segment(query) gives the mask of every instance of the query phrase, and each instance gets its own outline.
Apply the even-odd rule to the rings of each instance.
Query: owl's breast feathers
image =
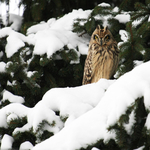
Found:
[[[115,42],[110,45],[102,46],[98,45],[100,44],[95,44],[95,43],[90,45],[87,57],[85,63],[83,79],[83,84],[86,84],[96,82],[101,78],[103,78],[110,79],[114,74],[118,66],[119,59],[118,54],[119,56],[119,52],[117,48],[117,42]]]
[[[92,65],[92,77],[91,82],[97,82],[100,78],[104,78],[109,79],[113,76],[118,66],[119,56],[118,58],[119,52],[117,48],[117,43],[115,42],[110,45],[103,46],[103,47],[101,46],[97,47],[96,44],[93,48],[94,52],[93,50]]]

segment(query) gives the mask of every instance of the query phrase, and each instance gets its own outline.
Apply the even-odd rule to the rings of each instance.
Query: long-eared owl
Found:
[[[89,45],[89,48],[86,60],[85,61],[84,71],[82,84],[86,84],[96,82],[101,78],[109,79],[114,75],[116,70],[118,66],[119,59],[118,54],[119,56],[119,52],[117,48],[117,43],[114,39],[110,31],[109,31],[107,26],[103,28],[102,28],[98,25],[92,35],[91,38]]]

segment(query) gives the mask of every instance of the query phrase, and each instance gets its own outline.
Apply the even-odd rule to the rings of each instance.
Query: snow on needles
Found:
[[[74,10],[70,13],[65,15],[63,18],[57,19],[57,20],[53,18],[49,20],[48,21],[47,23],[41,22],[40,24],[33,26],[27,30],[27,35],[31,35],[32,33],[32,36],[35,40],[34,54],[38,54],[41,55],[46,53],[49,58],[54,52],[55,52],[60,49],[62,49],[66,44],[70,49],[70,47],[76,50],[76,47],[78,47],[81,54],[87,54],[88,49],[88,45],[89,41],[87,38],[81,37],[83,38],[79,37],[76,33],[74,33],[71,31],[73,27],[73,23],[75,19],[80,18],[84,19],[88,18],[89,14],[90,14],[91,10],[84,11],[81,9],[77,10]]]
[[[14,14],[10,14],[9,17],[9,24],[11,24],[11,26],[10,27],[16,31],[19,31],[21,27],[23,18],[21,16]],[[4,25],[7,26],[7,18],[5,17],[7,17],[5,14],[3,17],[2,15],[2,20]]]
[[[51,19],[46,22],[41,22],[40,24],[30,27],[27,32],[27,36],[24,35],[13,30],[13,28],[11,27],[4,28],[0,30],[0,37],[3,37],[8,36],[7,39],[7,43],[6,47],[7,57],[9,58],[16,52],[21,48],[25,46],[25,43],[27,43],[34,46],[34,54],[42,55],[46,53],[49,59],[49,57],[58,50],[62,49],[65,45],[76,50],[77,52],[77,46],[78,48],[80,53],[83,54],[87,54],[88,48],[89,38],[80,37],[75,33],[71,31],[73,27],[74,20],[78,18],[87,19],[89,15],[91,12],[91,10],[88,10],[84,11],[81,9],[77,10],[74,10],[70,13],[65,15],[63,18],[57,19],[57,20],[53,18]],[[15,26],[19,28],[19,24]]]
[[[4,90],[3,93],[3,97],[2,101],[4,102],[4,101],[8,100],[12,103],[24,103],[24,99],[20,96],[13,95],[13,94],[6,90]]]
[[[6,134],[5,134],[2,139],[1,141],[2,145],[1,143],[1,149],[5,150],[6,149],[11,149],[14,139],[10,136]]]
[[[0,30],[0,38],[2,38],[6,36],[8,36],[7,38],[6,53],[7,57],[9,58],[21,48],[25,46],[25,43],[28,43],[29,45],[33,44],[33,42],[32,38],[28,37],[27,37],[24,35],[11,29],[11,27],[7,27]]]
[[[0,127],[8,128],[9,124],[13,119],[27,117],[27,122],[24,126],[15,128],[13,134],[14,136],[18,132],[30,131],[31,127],[35,135],[42,134],[37,132],[41,123],[45,121],[48,123],[41,128],[55,134],[50,138],[36,145],[33,150],[45,149],[46,150],[74,150],[92,144],[103,138],[105,143],[106,142],[113,137],[115,140],[115,133],[107,131],[108,127],[116,123],[121,115],[124,114],[128,107],[129,106],[134,103],[137,98],[143,97],[146,109],[150,110],[150,69],[150,62],[140,64],[130,72],[124,75],[117,80],[112,80],[100,79],[99,82],[72,88],[54,88],[46,92],[41,101],[38,102],[33,108],[29,108],[23,105],[24,99],[19,96],[14,95],[8,91],[4,90],[3,95],[2,102],[8,100],[12,103],[0,109]],[[79,10],[75,10],[61,18],[57,19],[52,18],[46,22],[42,22],[29,28],[26,36],[13,30],[11,27],[7,27],[0,30],[0,38],[7,37],[6,53],[9,58],[27,43],[34,46],[34,54],[42,55],[46,53],[48,57],[65,46],[75,49],[78,47],[79,53],[86,54],[88,50],[88,38],[78,36],[77,33],[72,32],[73,23],[76,18],[88,19],[91,10],[84,11],[80,8]],[[1,142],[1,148],[12,148],[13,139],[14,138],[8,135],[4,135]],[[134,117],[134,112],[132,112],[129,117],[129,124],[124,125],[126,132],[130,133],[132,126],[135,122]],[[126,31],[120,30],[121,39],[125,42],[128,40],[128,35]],[[22,148],[32,148],[32,144],[27,141],[19,146]],[[0,62],[0,72],[4,72],[7,65],[5,62]],[[150,114],[148,114],[145,125],[150,130]],[[130,19],[128,14],[126,14],[126,20],[121,20],[123,15],[115,17],[122,22],[127,21]],[[28,76],[32,76],[35,72],[27,72]],[[110,7],[106,3],[102,3],[101,6]],[[4,55],[1,52],[0,55]]]
[[[12,26],[16,26],[18,29],[20,25],[22,20],[18,16],[18,19],[16,15],[11,15],[10,19],[14,20],[15,25],[11,24],[13,25],[8,28],[4,28],[0,30],[0,37],[3,37],[8,36],[7,38],[6,53],[8,58],[9,58],[21,48],[25,46],[26,42],[28,45],[32,45],[34,46],[33,53],[38,55],[42,55],[47,54],[48,59],[49,58],[57,51],[63,49],[64,46],[66,46],[70,49],[74,49],[79,55],[82,54],[87,54],[88,50],[88,46],[90,37],[89,38],[86,34],[81,37],[78,36],[77,33],[72,32],[74,23],[77,18],[82,19],[88,19],[92,10],[86,10],[84,11],[81,9],[77,10],[74,10],[71,12],[58,19],[52,18],[50,19],[46,22],[42,22],[29,28],[28,28],[26,36],[13,30],[14,29]],[[124,13],[119,16],[117,14],[116,19],[117,19],[121,22],[122,22],[122,18],[126,18],[124,21],[124,23],[130,20],[129,14]],[[110,7],[110,5],[105,3],[103,3],[98,6],[103,6]],[[107,20],[110,16],[106,17],[105,18],[105,22],[107,22]]]
[[[137,67],[130,72],[125,74],[109,86],[107,90],[96,107],[85,113],[64,127],[61,131],[50,138],[41,143],[36,145],[33,150],[45,149],[54,150],[63,150],[61,149],[69,150],[73,150],[78,149],[82,147],[86,147],[89,144],[91,144],[100,139],[104,139],[105,142],[111,138],[115,138],[115,134],[108,132],[107,128],[111,125],[114,125],[118,120],[121,115],[124,114],[128,106],[129,106],[139,97],[144,97],[144,103],[147,109],[150,109],[150,100],[149,102],[150,96],[150,72],[148,68],[150,67],[150,61]],[[43,98],[43,102],[45,101],[46,105],[48,105],[47,98],[47,92]],[[99,84],[100,87],[102,80],[95,84],[87,85],[88,86],[92,86],[94,87]],[[52,105],[53,109],[58,109],[58,106]],[[90,90],[91,95],[97,94],[95,92]],[[148,118],[146,125],[150,124],[150,119]],[[75,93],[76,95],[81,94],[78,90]],[[72,99],[74,99],[75,95],[72,95]],[[49,95],[49,100],[51,99],[51,95]],[[59,108],[61,108],[62,104],[61,102]],[[82,86],[82,88],[86,88],[86,86]],[[135,121],[131,120],[131,124]],[[59,93],[62,90],[58,89]],[[69,100],[67,101],[72,100],[68,96]],[[132,116],[131,119],[135,119]],[[105,80],[106,84],[108,82]],[[57,95],[56,97],[55,99],[57,99]],[[67,100],[67,94],[66,97]],[[69,96],[69,91],[68,94]],[[70,106],[71,108],[71,103]],[[126,127],[129,128],[131,127]]]
[[[0,72],[5,72],[6,63],[2,62],[0,62]]]

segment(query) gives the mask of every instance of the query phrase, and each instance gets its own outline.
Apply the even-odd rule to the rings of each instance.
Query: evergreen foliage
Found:
[[[117,123],[113,126],[109,127],[109,131],[110,131],[114,130],[117,136],[116,137],[116,142],[120,149],[126,149],[130,150],[135,149],[144,145],[145,143],[145,138],[143,138],[143,134],[147,134],[146,133],[146,132],[144,133],[144,127],[147,115],[147,113],[145,107],[143,103],[143,98],[138,98],[132,106],[128,107],[125,114],[124,114],[119,118],[118,123]],[[132,127],[130,130],[132,131],[128,131],[126,125],[132,123]],[[134,117],[134,122],[130,122],[130,117]]]
[[[2,50],[3,54],[4,54],[2,58],[0,59],[7,63],[6,72],[2,73],[1,74],[1,92],[5,89],[17,95],[21,96],[25,98],[25,105],[31,107],[33,107],[42,97],[45,93],[47,91],[52,88],[56,87],[60,87],[73,86],[81,85],[82,79],[83,65],[85,64],[70,64],[71,61],[77,61],[78,57],[77,52],[72,49],[68,49],[65,45],[64,49],[57,52],[50,58],[52,59],[48,59],[46,54],[42,56],[32,54],[33,50],[33,46],[31,45],[27,45],[23,48],[22,48],[10,58],[6,58],[5,49],[4,50],[5,45],[2,46],[4,46]],[[57,56],[58,57],[62,58],[57,60]],[[3,44],[7,42],[5,41],[4,40]],[[8,82],[12,84],[8,84],[8,83]],[[6,59],[5,61],[3,60]]]
[[[93,10],[88,19],[76,19],[73,26],[73,31],[77,33],[81,36],[86,33],[86,34],[91,35],[97,24],[104,26],[106,23],[109,24],[109,28],[117,42],[122,42],[119,34],[119,30],[126,30],[128,39],[120,45],[120,62],[117,73],[119,77],[125,73],[132,70],[135,66],[135,61],[141,61],[145,62],[150,60],[150,24],[149,20],[150,12],[150,0],[141,1],[123,0],[118,11],[114,11],[114,6],[101,6],[99,5],[94,8],[94,2],[90,2],[86,8],[87,1],[72,1],[66,0],[64,3],[60,0],[38,0],[34,1],[28,0],[21,0],[21,4],[25,4],[24,19],[24,23],[22,29],[23,34],[27,28],[32,25],[43,20],[47,20],[51,17],[59,17],[73,9],[67,6],[74,6],[78,9],[81,5],[85,9],[90,8],[90,3]],[[78,56],[78,54],[74,49],[70,49],[66,46],[65,46],[54,54],[49,59],[45,53],[43,56],[33,54],[33,45],[29,45],[27,44],[12,56],[9,59],[6,54],[5,47],[7,43],[7,36],[0,39],[0,61],[7,63],[6,72],[0,72],[0,93],[5,89],[16,95],[22,96],[25,101],[24,106],[32,107],[39,102],[44,94],[50,89],[56,87],[63,87],[72,86],[70,87],[81,85],[85,58],[85,55]],[[108,132],[116,132],[116,140],[112,139],[106,143],[101,138],[92,145],[88,145],[87,148],[81,148],[81,150],[85,149],[87,150],[96,147],[102,150],[113,150],[111,149],[120,150],[132,150],[144,146],[144,150],[148,149],[150,146],[150,132],[144,125],[147,117],[149,113],[144,104],[144,100],[143,97],[137,99],[132,105],[127,108],[126,113],[121,115],[118,121],[112,126],[108,128]],[[8,134],[14,137],[13,148],[18,148],[22,142],[29,140],[33,145],[42,141],[53,135],[54,133],[43,129],[47,125],[51,126],[55,126],[55,121],[50,124],[47,120],[43,120],[40,124],[35,134],[31,126],[29,131],[12,133],[16,127],[21,127],[25,125],[27,121],[26,116],[21,118],[17,115],[16,118],[8,123],[8,129],[0,128],[0,135]],[[131,21],[127,23],[120,22],[115,18],[117,15],[122,13],[122,11],[127,11],[131,16]],[[134,117],[134,122],[132,125],[131,132],[126,131],[126,127],[130,122],[130,117]],[[0,109],[11,103],[9,100],[0,103]],[[62,122],[65,122],[66,117],[62,116]],[[77,61],[80,63],[70,63],[73,61]],[[0,99],[2,99],[2,94],[1,93]],[[139,22],[135,24],[136,21],[140,21]]]
[[[145,48],[144,47],[144,40],[135,28],[136,27],[133,27],[131,22],[129,22],[129,24],[128,22],[126,26],[126,30],[128,33],[128,41],[124,42],[120,47],[121,52],[120,54],[121,60],[122,58],[121,65],[119,68],[120,69],[120,73],[121,75],[133,69],[135,65],[134,62],[134,60],[137,60],[142,61],[143,60],[143,56],[142,53]]]

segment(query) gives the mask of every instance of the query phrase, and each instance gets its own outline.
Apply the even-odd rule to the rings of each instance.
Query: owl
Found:
[[[85,61],[84,71],[82,84],[87,84],[96,82],[101,78],[109,79],[114,75],[116,70],[118,66],[119,59],[118,54],[119,56],[119,52],[117,48],[117,43],[114,39],[110,31],[109,31],[107,26],[106,26],[103,28],[98,25],[92,35],[91,38],[89,45],[89,48],[86,60]]]

